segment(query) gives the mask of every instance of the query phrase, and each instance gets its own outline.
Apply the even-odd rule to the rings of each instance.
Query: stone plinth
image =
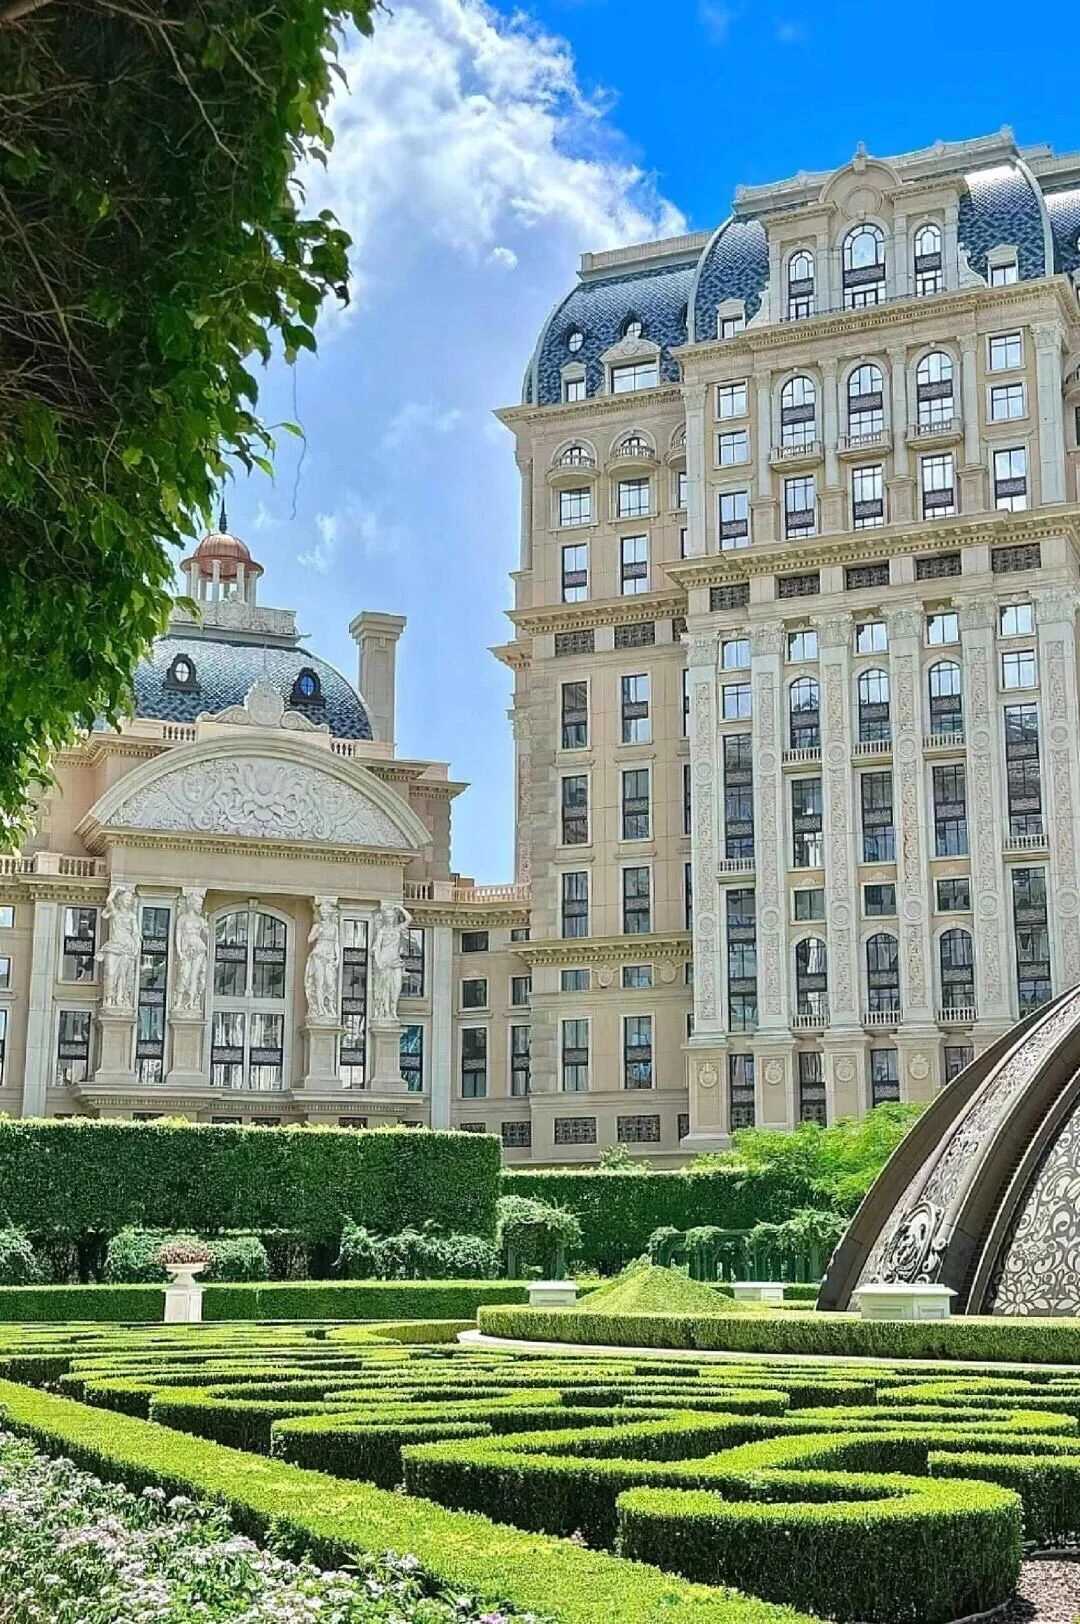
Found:
[[[529,1282],[529,1305],[543,1308],[562,1307],[574,1307],[577,1302],[577,1283],[572,1280]]]
[[[166,1087],[178,1089],[207,1086],[208,1076],[204,1065],[205,1019],[200,1011],[172,1013],[169,1017],[172,1039],[171,1065],[166,1077]]]
[[[303,1030],[306,1047],[306,1066],[302,1084],[305,1090],[340,1089],[342,1085],[338,1069],[338,1041],[344,1029],[337,1021],[323,1022],[309,1021]]]
[[[371,1091],[407,1094],[407,1086],[401,1075],[400,1052],[400,1022],[395,1020],[391,1022],[371,1022],[369,1026],[370,1041],[369,1054],[371,1075],[369,1085]]]
[[[956,1293],[951,1288],[929,1284],[872,1284],[858,1288],[853,1297],[857,1302],[863,1320],[939,1320],[951,1317],[951,1302]]]
[[[164,1323],[197,1323],[202,1321],[203,1288],[194,1277],[205,1268],[206,1264],[166,1265],[171,1280],[165,1291]]]
[[[727,1282],[727,1287],[736,1301],[749,1301],[777,1303],[784,1301],[784,1287],[782,1282],[750,1281]]]
[[[97,1015],[100,1035],[99,1063],[94,1075],[94,1084],[107,1086],[132,1085],[136,1082],[132,1059],[134,1049],[135,1011],[103,1009]]]

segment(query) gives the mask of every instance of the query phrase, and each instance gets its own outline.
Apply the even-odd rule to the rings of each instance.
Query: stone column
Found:
[[[894,610],[888,618],[890,652],[894,817],[896,832],[896,884],[903,1023],[898,1036],[901,1088],[903,1099],[928,1099],[940,1084],[940,1051],[934,1003],[935,974],[932,959],[930,923],[932,911],[928,858],[931,851],[922,738],[925,731],[920,658],[924,619],[916,606]]]
[[[893,476],[887,480],[889,496],[887,512],[889,523],[910,523],[914,515],[914,489],[910,471],[910,460],[906,437],[908,424],[907,381],[907,354],[905,345],[893,345],[888,349],[890,381],[890,423],[893,452]]]
[[[995,608],[993,599],[974,598],[961,605],[967,774],[966,783],[972,897],[974,908],[976,994],[980,1027],[1003,1031],[1011,1022],[1013,1001],[1009,983],[1007,945],[1010,923],[1005,894],[1002,838],[1006,827],[1002,740],[1000,736],[994,632]]]
[[[862,1031],[861,988],[858,958],[858,900],[855,858],[860,832],[855,821],[856,779],[851,767],[853,740],[850,712],[852,617],[842,613],[815,619],[819,637],[820,658],[823,801],[823,842],[826,870],[826,904],[830,1030]]]
[[[690,1133],[682,1146],[696,1151],[724,1148],[728,1142],[725,1036],[723,1001],[725,931],[722,913],[725,893],[718,881],[721,840],[722,769],[717,727],[718,649],[716,634],[708,630],[691,636],[688,647],[689,729],[691,784],[693,889],[694,1033],[688,1044],[690,1056]]]
[[[354,618],[348,629],[359,647],[359,684],[376,739],[392,743],[395,735],[396,680],[396,645],[406,625],[405,617],[366,610]]]
[[[1080,762],[1077,749],[1076,719],[1080,712],[1077,684],[1075,649],[1077,595],[1075,589],[1049,588],[1033,593],[1036,604],[1043,734],[1041,742],[1044,816],[1050,855],[1047,867],[1047,894],[1054,991],[1060,993],[1080,982],[1080,859],[1077,847],[1077,825],[1080,814]]]
[[[983,511],[986,506],[986,473],[982,462],[979,400],[976,359],[978,338],[973,332],[960,335],[961,359],[963,430],[964,436],[962,465],[958,472],[961,488],[961,510],[967,512]]]
[[[34,901],[24,1077],[21,1113],[24,1117],[42,1117],[46,1110],[46,1093],[54,1068],[52,1025],[52,990],[56,976],[59,906],[56,902],[38,898]]]
[[[756,443],[754,449],[757,470],[756,493],[752,501],[752,537],[757,544],[777,539],[776,505],[773,496],[773,481],[770,461],[773,439],[772,384],[771,374],[766,370],[755,373],[754,381],[756,394]]]
[[[706,411],[709,386],[703,383],[684,386],[683,393],[686,423],[687,519],[687,556],[702,556],[708,551],[708,519],[706,505]]]
[[[895,297],[903,298],[910,296],[912,289],[912,268],[909,248],[907,215],[898,211],[894,211],[893,222],[893,292]]]
[[[952,290],[959,286],[958,236],[958,201],[951,197],[946,204],[943,234],[943,281],[945,289]]]
[[[431,1053],[429,1067],[430,1091],[430,1120],[432,1128],[446,1128],[450,1127],[453,1084],[452,1014],[452,975],[453,931],[450,925],[438,924],[430,929],[431,947],[430,987],[431,991]]]
[[[786,939],[786,823],[782,767],[783,733],[783,621],[758,624],[752,631],[752,688],[755,749],[754,776],[757,939],[759,1035],[791,1046]]]
[[[1038,323],[1033,328],[1036,350],[1036,372],[1039,437],[1040,487],[1038,500],[1043,504],[1065,501],[1065,454],[1062,381],[1062,331],[1058,322]]]
[[[822,361],[822,428],[825,456],[821,519],[823,533],[834,533],[846,527],[843,514],[845,492],[842,487],[838,453],[839,418],[837,384],[837,361],[829,358]]]

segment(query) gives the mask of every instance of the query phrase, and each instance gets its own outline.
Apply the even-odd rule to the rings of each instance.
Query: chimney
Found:
[[[371,611],[363,611],[350,623],[349,631],[359,647],[359,670],[358,685],[370,719],[375,739],[393,744],[395,734],[395,687],[396,645],[406,625],[406,617]]]

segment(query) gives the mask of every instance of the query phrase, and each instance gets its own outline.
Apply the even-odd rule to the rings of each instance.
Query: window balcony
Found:
[[[891,1029],[901,1025],[903,1018],[902,1008],[898,1004],[884,1009],[868,1009],[863,1011],[862,1020],[863,1026],[869,1028],[884,1028]]]
[[[755,873],[755,860],[752,856],[747,858],[719,858],[717,864],[717,876],[720,881],[734,880]]]
[[[971,1026],[977,1021],[977,1008],[973,1005],[938,1008],[937,1015],[938,1024],[945,1026]]]
[[[810,763],[819,763],[821,759],[821,745],[816,745],[785,749],[782,753],[782,765],[800,765]]]
[[[1048,841],[1045,833],[1020,835],[1009,835],[1005,837],[1003,845],[1006,854],[1017,853],[1045,852],[1048,848]]]
[[[85,879],[104,878],[107,872],[107,865],[104,859],[73,856],[47,851],[39,851],[31,855],[0,855],[0,877],[37,876],[48,876]]]
[[[937,445],[945,445],[958,442],[963,437],[963,421],[960,413],[954,413],[950,416],[933,422],[922,423],[914,422],[909,424],[906,433],[906,440],[909,446],[917,446],[923,449]]]
[[[957,732],[931,733],[924,735],[923,742],[923,749],[928,752],[954,752],[965,748],[965,738],[962,731]]]
[[[816,1010],[807,1012],[795,1012],[791,1018],[791,1026],[793,1031],[819,1031],[827,1029],[830,1023],[830,1014],[827,1006],[822,1006]]]
[[[891,736],[879,739],[854,741],[852,748],[852,759],[857,760],[861,758],[890,756],[892,752],[892,741]]]
[[[842,434],[838,437],[837,453],[840,458],[861,458],[875,454],[883,455],[892,450],[892,436],[890,430],[884,428],[876,432],[857,434]]]
[[[821,440],[815,439],[804,444],[787,446],[774,444],[770,456],[770,466],[782,468],[786,470],[815,464],[823,460],[824,450]]]

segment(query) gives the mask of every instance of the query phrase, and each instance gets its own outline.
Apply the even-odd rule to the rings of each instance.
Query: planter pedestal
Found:
[[[164,1323],[198,1323],[202,1321],[203,1286],[193,1278],[207,1267],[205,1263],[191,1264],[165,1264],[171,1280],[165,1291]]]
[[[852,1295],[857,1299],[861,1317],[865,1320],[939,1320],[951,1317],[951,1302],[956,1293],[950,1288],[932,1284],[872,1284],[857,1289]]]
[[[779,1303],[784,1301],[784,1287],[782,1282],[754,1281],[730,1281],[727,1285],[735,1301],[751,1301]]]
[[[528,1282],[529,1305],[543,1308],[562,1307],[574,1307],[577,1302],[577,1286],[574,1280],[557,1280],[555,1281],[532,1281]]]

